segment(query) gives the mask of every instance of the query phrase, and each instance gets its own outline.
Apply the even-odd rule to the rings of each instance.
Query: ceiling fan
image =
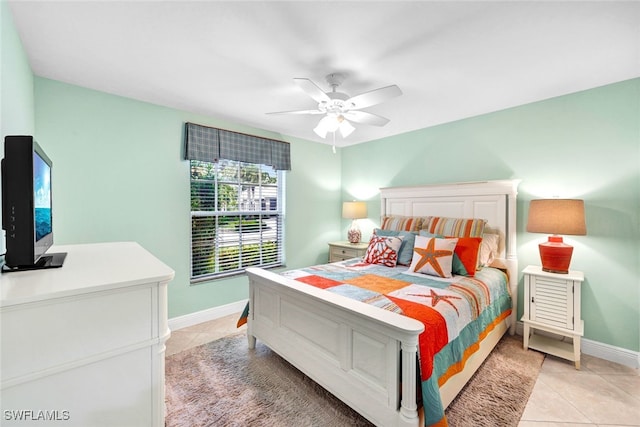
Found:
[[[351,97],[346,94],[335,90],[344,82],[345,75],[341,73],[333,73],[326,76],[326,80],[331,88],[330,92],[325,92],[311,80],[304,78],[294,78],[294,82],[313,99],[319,104],[316,110],[306,110],[275,112],[270,114],[301,114],[324,115],[313,131],[322,138],[326,138],[327,133],[339,131],[344,139],[355,130],[351,122],[376,126],[385,126],[390,120],[372,113],[359,110],[384,102],[403,93],[398,86],[392,85],[370,91]]]

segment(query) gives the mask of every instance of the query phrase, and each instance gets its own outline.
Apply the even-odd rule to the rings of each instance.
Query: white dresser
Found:
[[[164,363],[165,343],[169,336],[167,305],[167,286],[175,272],[136,243],[122,242],[61,246],[55,246],[48,252],[68,252],[64,266],[58,269],[4,273],[0,277],[0,381],[0,426],[58,425],[71,426],[164,426]]]

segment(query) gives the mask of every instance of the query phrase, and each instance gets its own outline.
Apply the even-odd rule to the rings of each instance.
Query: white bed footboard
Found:
[[[248,268],[247,272],[250,282],[250,306],[248,324],[249,347],[253,347],[257,338],[349,406],[378,426],[419,426],[419,421],[416,402],[416,358],[418,337],[425,327],[419,321],[338,295],[331,294],[262,269]],[[402,383],[402,393],[398,388]]]

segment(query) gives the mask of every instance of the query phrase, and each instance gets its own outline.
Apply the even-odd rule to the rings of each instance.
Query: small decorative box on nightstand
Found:
[[[524,349],[530,348],[570,360],[575,362],[576,369],[580,369],[580,342],[584,329],[584,325],[580,311],[581,304],[580,296],[581,284],[584,280],[584,273],[577,271],[571,271],[567,274],[560,274],[545,272],[538,266],[528,266],[523,270],[524,278],[524,314],[522,318],[524,325]],[[535,332],[544,331],[572,339],[572,343],[558,340]]]
[[[347,241],[338,241],[336,242],[329,242],[329,262],[336,262],[357,257],[363,257],[365,254],[369,243],[363,242],[353,244]]]

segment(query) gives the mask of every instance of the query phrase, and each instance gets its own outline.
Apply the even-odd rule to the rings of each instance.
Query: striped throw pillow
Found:
[[[383,216],[380,229],[384,230],[417,232],[425,227],[431,218],[430,216],[424,217],[416,217],[392,215],[390,216]]]
[[[460,218],[436,217],[431,217],[429,222],[423,229],[427,230],[429,233],[453,237],[482,237],[487,220],[475,218],[470,219]]]

